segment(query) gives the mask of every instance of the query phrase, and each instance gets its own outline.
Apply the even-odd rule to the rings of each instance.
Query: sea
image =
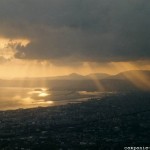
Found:
[[[109,95],[111,94],[115,94],[115,92],[109,92],[89,91],[71,91],[65,90],[57,91],[48,89],[50,88],[44,87],[36,87],[32,88],[16,87],[0,87],[0,110],[10,110],[21,109],[39,107],[43,107],[52,106],[65,105],[69,103],[78,103],[89,100],[89,99],[100,98],[103,96]]]

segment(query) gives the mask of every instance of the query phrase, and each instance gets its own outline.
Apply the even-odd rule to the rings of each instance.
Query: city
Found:
[[[98,99],[90,99],[89,101],[80,103],[58,106],[42,108],[42,107],[30,109],[20,109],[13,111],[0,111],[0,149],[5,150],[33,150],[40,149],[65,150],[79,150],[85,149],[90,150],[113,149],[122,149],[128,146],[149,146],[150,132],[150,93],[136,92],[134,93],[122,93],[112,96],[108,96]]]

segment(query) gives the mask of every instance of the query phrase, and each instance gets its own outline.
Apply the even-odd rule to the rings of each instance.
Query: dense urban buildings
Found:
[[[132,93],[121,93],[109,96],[110,95],[105,96],[101,98],[89,99],[89,101],[74,104],[70,104],[59,106],[50,107],[42,108],[42,107],[30,109],[20,109],[13,111],[0,111],[0,149],[5,150],[73,150],[100,150],[107,149],[111,150],[118,149],[124,149],[124,147],[141,146],[150,146],[150,93],[146,92],[134,92]]]

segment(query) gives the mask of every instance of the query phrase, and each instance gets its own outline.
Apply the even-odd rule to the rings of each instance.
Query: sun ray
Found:
[[[129,72],[131,73],[126,72],[124,73],[124,77],[128,79],[131,82],[137,87],[144,90],[150,89],[150,77],[147,76],[142,72],[140,70],[137,66],[130,62],[122,62],[118,63],[113,63],[115,69],[116,67],[116,71],[117,70],[137,70],[133,72],[131,71]]]
[[[95,74],[91,74],[90,76],[92,80],[96,86],[99,92],[100,91],[105,91],[105,89],[100,81]],[[91,63],[86,63],[86,67],[91,71],[89,72],[94,72],[93,67],[89,64]]]

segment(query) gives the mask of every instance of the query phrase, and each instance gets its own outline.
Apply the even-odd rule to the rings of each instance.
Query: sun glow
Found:
[[[0,57],[6,59],[10,59],[14,58],[15,53],[17,52],[16,47],[19,45],[23,47],[27,46],[30,42],[29,40],[25,39],[12,39],[4,38],[0,37]]]
[[[45,104],[45,105],[49,104],[53,104],[55,102],[51,101],[39,101],[38,104]]]
[[[51,94],[46,91],[49,89],[45,88],[42,88],[42,92],[38,95],[41,97],[46,97],[50,95]]]
[[[92,74],[90,76],[96,86],[99,91],[104,91],[105,90],[103,86],[99,80],[96,75]],[[92,73],[93,71],[93,70],[92,66],[88,63],[86,63],[86,67],[90,70],[91,70]]]
[[[27,39],[20,39],[22,38],[18,39],[14,39],[4,38],[0,37],[0,49],[6,48],[10,46],[15,46],[19,44],[20,44],[20,45],[25,47],[26,45],[30,43],[31,42]]]
[[[48,93],[42,92],[41,93],[40,92],[38,96],[41,97],[45,97],[49,95]]]

